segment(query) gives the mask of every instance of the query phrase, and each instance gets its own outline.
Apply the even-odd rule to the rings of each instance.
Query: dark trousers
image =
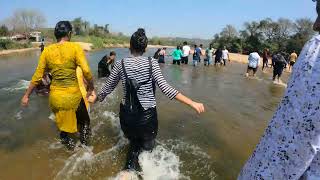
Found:
[[[180,65],[180,61],[182,60],[173,60],[173,64],[177,64]]]
[[[188,64],[188,56],[184,57],[182,57],[181,62],[183,64]]]
[[[159,56],[158,63],[165,63],[165,61],[164,56]]]
[[[223,63],[225,67],[226,65],[226,63],[227,59],[223,59]]]
[[[268,67],[268,59],[263,59],[263,65],[262,69],[263,71],[265,67]]]
[[[82,99],[76,112],[76,114],[78,130],[80,134],[80,142],[85,145],[88,145],[88,140],[91,133],[90,126],[90,118],[83,99]],[[67,148],[71,150],[75,147],[75,142],[70,136],[71,133],[70,133],[62,131],[60,133],[60,137],[62,144],[66,145]]]
[[[273,79],[274,81],[277,75],[279,79],[280,78],[282,74],[284,67],[282,67],[274,66],[273,75]]]
[[[142,151],[152,151],[155,145],[155,139],[157,135],[158,129],[157,111],[156,108],[150,108],[147,110],[143,110],[137,113],[129,113],[121,103],[120,108],[120,120],[121,128],[125,135],[129,140],[130,144],[129,149],[127,156],[127,160],[124,170],[130,170],[141,171],[141,168],[139,164],[139,156]]]

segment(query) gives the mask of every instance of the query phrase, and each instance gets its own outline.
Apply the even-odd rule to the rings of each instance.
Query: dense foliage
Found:
[[[30,43],[26,43],[18,42],[10,40],[4,39],[0,39],[0,50],[16,49],[29,48],[31,47],[31,44]]]
[[[243,53],[247,54],[253,51],[257,51],[262,52],[266,48],[270,49],[271,52],[281,51],[289,53],[295,50],[299,53],[307,40],[311,38],[315,33],[312,28],[313,23],[310,19],[306,18],[298,19],[294,22],[288,19],[280,18],[279,20],[275,21],[269,18],[268,18],[257,22],[258,21],[247,22],[244,24],[244,28],[238,32],[232,25],[228,25],[224,28],[220,34],[216,34],[212,42],[216,48],[220,47],[225,46],[232,52],[239,53]]]

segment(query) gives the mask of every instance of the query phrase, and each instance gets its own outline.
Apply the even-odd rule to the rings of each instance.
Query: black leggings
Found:
[[[263,65],[262,69],[263,71],[265,67],[268,67],[268,59],[263,59]]]
[[[173,60],[173,64],[176,64],[180,65],[181,60]]]
[[[129,140],[130,144],[129,151],[128,151],[126,164],[124,170],[130,170],[141,171],[141,168],[139,164],[139,156],[142,151],[152,151],[155,145],[155,139],[157,135],[158,129],[157,111],[156,108],[150,108],[147,110],[140,111],[139,113],[129,113],[125,109],[121,103],[120,108],[120,120],[121,128],[125,135]]]
[[[76,114],[78,130],[80,134],[80,142],[85,145],[88,145],[88,141],[90,134],[91,130],[90,129],[90,118],[86,107],[83,99],[82,99],[76,112]],[[62,142],[62,143],[66,145],[68,149],[73,149],[75,145],[75,143],[73,139],[70,136],[71,133],[70,133],[62,131],[60,133],[60,138]]]
[[[277,75],[279,79],[280,78],[282,74],[284,67],[279,67],[275,66],[273,72],[273,79],[274,81]]]

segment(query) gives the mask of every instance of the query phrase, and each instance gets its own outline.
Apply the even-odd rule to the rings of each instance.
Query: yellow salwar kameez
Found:
[[[79,106],[80,102],[83,97],[79,88],[76,72],[78,66],[82,69],[84,78],[89,81],[93,80],[92,79],[92,75],[87,61],[83,50],[78,44],[71,42],[65,42],[61,43],[57,43],[49,46],[45,48],[40,57],[38,65],[34,74],[31,81],[32,84],[37,85],[41,80],[46,69],[51,73],[52,77],[52,81],[50,86],[50,90],[49,103],[51,109],[55,115],[56,123],[60,131],[62,131],[70,133],[74,133],[78,131],[77,125],[76,112]]]

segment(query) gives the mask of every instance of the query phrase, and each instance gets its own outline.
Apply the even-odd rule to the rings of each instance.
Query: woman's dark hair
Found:
[[[110,56],[116,56],[116,52],[115,51],[111,51],[110,54]]]
[[[66,37],[71,31],[72,33],[72,26],[70,22],[68,21],[59,21],[56,25],[55,27],[54,34],[57,40],[62,39],[60,38]]]
[[[131,36],[130,43],[130,50],[135,52],[143,54],[145,51],[147,47],[148,43],[148,39],[146,35],[145,34],[145,30],[141,28],[140,28]]]

